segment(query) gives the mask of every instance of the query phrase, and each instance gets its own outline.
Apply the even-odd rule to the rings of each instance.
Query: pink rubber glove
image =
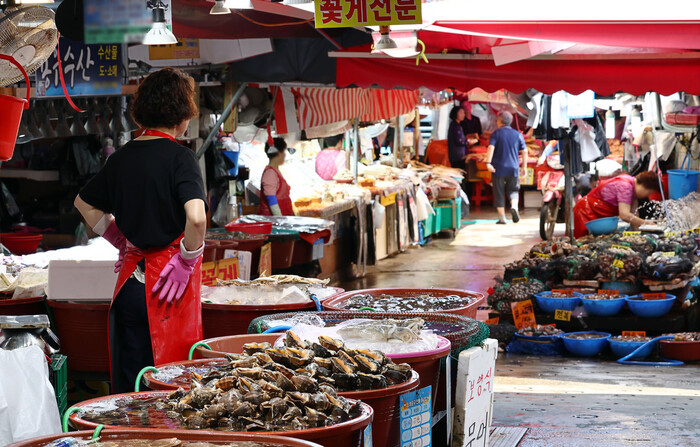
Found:
[[[115,221],[113,219],[102,235],[102,237],[112,244],[116,248],[119,250],[119,255],[118,260],[115,264],[115,273],[118,273],[122,267],[126,249],[127,240],[118,228]]]
[[[160,278],[155,285],[152,291],[154,294],[160,289],[159,301],[165,300],[169,303],[181,299],[188,284],[195,266],[202,255],[203,247],[193,252],[188,252],[184,247],[182,241],[180,253],[175,254],[160,273]]]

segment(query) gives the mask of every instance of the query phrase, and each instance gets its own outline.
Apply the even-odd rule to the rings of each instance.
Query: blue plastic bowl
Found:
[[[574,297],[570,298],[552,298],[550,291],[534,294],[537,304],[543,312],[550,314],[554,314],[557,309],[572,311],[580,304],[582,293],[574,292]]]
[[[585,224],[589,232],[594,235],[600,235],[613,233],[617,230],[619,221],[619,217],[607,217],[590,221]]]
[[[627,295],[619,295],[618,298],[606,300],[599,300],[587,299],[588,294],[581,298],[584,308],[589,315],[596,316],[613,316],[618,314],[624,306],[626,302]]]
[[[656,318],[664,316],[670,311],[676,298],[674,295],[666,294],[666,299],[656,300],[643,300],[641,295],[638,295],[626,298],[627,303],[634,314],[640,317],[649,318]]]
[[[564,334],[562,335],[562,339],[567,350],[572,354],[577,356],[588,357],[600,354],[608,344],[608,340],[611,336],[610,333],[591,331],[583,331]],[[569,338],[569,336],[577,334],[588,334],[588,333],[604,335],[604,337],[589,339],[577,339]]]
[[[641,346],[648,342],[626,342],[612,339],[608,341],[612,352],[619,358],[625,357]],[[632,358],[637,359],[646,358],[652,354],[656,343],[651,343],[636,355]]]

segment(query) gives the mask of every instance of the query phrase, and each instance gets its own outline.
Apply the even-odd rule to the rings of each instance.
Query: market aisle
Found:
[[[453,240],[448,233],[444,233],[423,247],[414,247],[401,254],[379,261],[377,265],[368,267],[366,278],[341,283],[337,285],[347,290],[368,288],[391,287],[435,287],[458,288],[484,292],[493,285],[493,276],[502,275],[503,265],[521,257],[535,242],[540,241],[538,230],[539,214],[538,210],[528,210],[522,213],[522,220],[517,224],[495,225],[496,212],[489,209],[472,212],[469,218],[477,223],[464,226]],[[564,228],[561,224],[557,229],[563,233]]]

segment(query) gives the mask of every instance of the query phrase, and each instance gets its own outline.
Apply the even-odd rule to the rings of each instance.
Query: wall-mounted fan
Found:
[[[32,73],[43,63],[48,59],[55,49],[58,43],[58,37],[54,17],[54,13],[51,9],[41,6],[10,7],[0,14],[0,54],[10,55],[23,66],[28,73]],[[13,64],[0,59],[0,86],[10,85],[24,79],[22,74]]]

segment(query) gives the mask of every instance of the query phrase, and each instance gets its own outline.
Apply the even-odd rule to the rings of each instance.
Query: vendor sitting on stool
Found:
[[[602,182],[576,204],[574,210],[574,238],[584,237],[588,232],[585,224],[596,219],[619,216],[623,220],[635,228],[647,224],[651,224],[655,222],[647,221],[633,214],[632,210],[636,208],[636,203],[638,199],[648,198],[651,194],[660,191],[658,177],[654,172],[647,171],[639,174],[635,177],[625,174],[620,175]]]
[[[270,216],[293,216],[294,212],[290,195],[290,187],[280,172],[279,167],[285,162],[287,149],[287,144],[283,138],[275,138],[272,143],[268,142],[265,146],[265,150],[269,160],[269,164],[263,172],[261,183],[261,201],[259,211],[259,215]]]

